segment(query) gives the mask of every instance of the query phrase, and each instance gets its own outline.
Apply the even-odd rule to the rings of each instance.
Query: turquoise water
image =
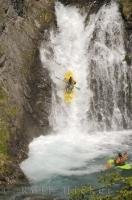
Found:
[[[68,194],[71,189],[74,189],[80,186],[91,184],[92,185],[96,187],[94,188],[102,188],[102,185],[98,183],[98,176],[103,175],[103,173],[95,173],[85,176],[69,176],[71,177],[58,176],[44,182],[39,183],[28,186],[24,185],[20,187],[16,187],[11,190],[8,191],[3,193],[1,190],[0,196],[0,200],[28,200],[25,198],[30,197],[53,197],[53,199],[57,200],[62,199],[68,199]],[[128,170],[121,172],[121,174],[128,176],[132,175],[132,170]],[[106,192],[107,192],[107,188],[105,189],[102,190]]]
[[[0,195],[0,200],[28,200],[26,199],[30,197],[30,199],[35,198],[49,197],[55,200],[66,199],[68,199],[68,195],[70,190],[85,185],[91,185],[98,189],[104,187],[98,181],[99,177],[105,174],[106,170],[103,169],[102,171],[96,173],[92,173],[87,175],[83,175],[61,176],[57,175],[50,178],[43,181],[28,185],[24,185],[17,187],[15,187],[10,190],[3,193],[2,194],[2,189]],[[121,175],[126,176],[131,176],[132,174],[132,170],[125,170],[113,169],[109,171],[118,172],[120,172]],[[103,163],[107,160],[107,157],[97,158],[93,161],[92,165],[94,163],[98,164]],[[129,162],[132,162],[132,157],[130,153],[129,156]],[[107,187],[106,189],[100,190],[107,193],[108,192]]]

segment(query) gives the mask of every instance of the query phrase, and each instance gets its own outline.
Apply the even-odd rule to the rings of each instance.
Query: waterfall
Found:
[[[90,22],[93,27],[92,34],[92,38],[89,43],[88,50],[88,64],[90,73],[89,82],[89,86],[93,93],[91,100],[91,108],[89,111],[89,120],[95,128],[99,130],[106,129],[106,130],[110,129],[117,130],[125,128],[130,128],[132,124],[129,104],[130,104],[129,99],[130,92],[129,89],[131,87],[129,83],[129,69],[124,59],[126,54],[125,50],[124,37],[124,32],[123,23],[121,18],[121,14],[119,13],[117,4],[114,2],[109,6],[105,6],[99,11],[97,15],[93,17],[94,19]]]
[[[130,126],[130,116],[127,105],[128,83],[127,75],[128,71],[127,65],[124,60],[125,54],[123,23],[115,1],[108,5],[104,5],[96,14],[91,15],[88,21],[86,21],[86,14],[82,14],[79,9],[73,6],[64,6],[58,2],[55,7],[57,22],[57,30],[50,32],[49,40],[42,43],[40,50],[40,57],[43,64],[49,71],[52,82],[52,111],[49,120],[52,130],[51,134],[46,136],[42,136],[35,138],[29,146],[29,158],[21,163],[21,167],[24,172],[31,181],[41,181],[55,176],[59,176],[83,175],[102,170],[104,165],[98,161],[98,158],[103,158],[112,154],[119,150],[129,150],[129,138],[132,132],[123,130],[124,124],[128,129]],[[73,102],[70,104],[65,103],[63,95],[65,85],[63,81],[64,75],[69,70],[73,71],[74,77],[80,90],[75,89],[75,96]]]
[[[70,129],[80,132],[83,126],[82,127],[82,123],[85,124],[85,128],[87,128],[86,122],[87,118],[87,112],[89,108],[89,100],[85,101],[86,96],[91,96],[91,93],[87,85],[87,70],[88,66],[87,51],[88,36],[88,32],[85,26],[85,17],[80,14],[78,9],[74,7],[64,7],[62,4],[58,3],[56,5],[56,13],[57,19],[58,29],[57,33],[51,32],[50,39],[50,44],[49,44],[53,51],[53,55],[52,59],[49,51],[42,46],[40,50],[41,59],[44,65],[44,66],[48,66],[48,70],[50,71],[50,75],[52,80],[54,84],[52,99],[52,113],[50,117],[50,123],[53,128],[53,131],[59,132],[59,133],[66,129],[66,132],[69,132]],[[77,84],[81,89],[80,91],[76,90],[75,93],[75,99],[71,105],[65,103],[63,99],[64,87],[65,87],[63,81],[65,72],[70,70],[73,72],[75,81],[76,80]],[[58,77],[62,80],[59,80],[55,77]]]

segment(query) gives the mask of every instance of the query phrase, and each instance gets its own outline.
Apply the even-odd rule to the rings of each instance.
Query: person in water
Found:
[[[69,80],[67,81],[66,88],[66,92],[72,92],[73,89],[75,84],[76,84],[76,80],[75,82],[74,79],[70,76]]]
[[[128,155],[126,151],[125,153],[121,154],[123,153],[119,153],[117,157],[114,159],[114,163],[116,166],[120,166],[125,164],[125,162],[128,158]]]
[[[112,164],[113,163],[109,163],[107,162],[105,166],[107,168],[105,169],[110,169],[113,165],[114,164],[116,166],[120,166],[125,165],[125,163],[128,159],[128,153],[126,152],[122,153],[118,153],[118,156],[114,159],[114,163]]]

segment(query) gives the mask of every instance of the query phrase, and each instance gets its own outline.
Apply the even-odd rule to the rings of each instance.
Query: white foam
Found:
[[[83,134],[77,135],[71,131],[69,134],[65,133],[60,134],[56,135],[40,136],[39,138],[33,140],[33,141],[29,146],[30,151],[29,152],[29,158],[21,163],[21,167],[28,178],[32,181],[41,181],[45,179],[50,178],[57,175],[67,176],[76,175],[82,175],[104,170],[104,165],[106,160],[97,164],[95,161],[98,158],[105,157],[108,159],[113,156],[113,152],[121,151],[122,150],[127,150],[129,153],[129,138],[132,132],[130,131],[103,132],[96,132],[96,134],[87,135]]]

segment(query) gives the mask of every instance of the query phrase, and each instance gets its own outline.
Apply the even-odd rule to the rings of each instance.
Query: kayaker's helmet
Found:
[[[72,77],[70,75],[69,82],[72,83]]]

